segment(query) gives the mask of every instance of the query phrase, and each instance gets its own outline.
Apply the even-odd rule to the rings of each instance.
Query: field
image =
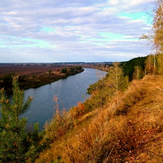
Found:
[[[24,66],[18,65],[20,66],[8,65],[1,65],[0,68],[0,76],[1,78],[4,74],[13,73],[17,73],[21,75],[38,75],[42,73],[48,72],[49,70],[53,71],[57,71],[62,69],[65,66]]]

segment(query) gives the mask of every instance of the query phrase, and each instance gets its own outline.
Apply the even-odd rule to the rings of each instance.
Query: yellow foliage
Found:
[[[77,119],[82,116],[85,112],[85,108],[84,104],[83,104],[80,102],[78,102],[77,106],[71,108],[69,112],[70,116],[74,119]]]

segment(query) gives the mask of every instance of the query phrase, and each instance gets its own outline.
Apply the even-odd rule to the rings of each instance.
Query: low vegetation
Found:
[[[27,109],[32,99],[30,97],[25,103],[23,99],[23,91],[20,90],[17,81],[19,77],[20,87],[22,80],[37,81],[38,83],[43,80],[45,75],[49,82],[53,77],[53,72],[49,70],[46,74],[42,74],[42,77],[31,76],[28,78],[20,76],[13,77],[13,102],[9,101],[5,94],[4,89],[1,90],[0,103],[1,107],[0,130],[0,163],[7,162],[13,162],[60,163],[117,163],[121,162],[130,163],[159,163],[163,162],[163,99],[163,68],[162,64],[163,54],[163,45],[161,39],[163,35],[162,22],[162,16],[163,10],[161,1],[157,1],[157,5],[154,11],[153,30],[153,43],[157,50],[156,54],[140,58],[136,58],[124,63],[114,63],[107,70],[108,66],[102,67],[109,72],[105,77],[89,87],[87,92],[92,96],[83,103],[79,102],[77,106],[71,108],[69,112],[59,110],[58,102],[58,98],[54,96],[54,101],[56,104],[56,113],[50,122],[45,123],[45,131],[38,133],[38,124],[34,124],[34,131],[26,131],[26,118],[19,119],[19,115]],[[82,69],[80,67],[72,68],[73,67],[60,70],[66,76],[77,72]],[[0,84],[11,85],[11,75],[5,75]],[[144,35],[142,38],[150,38]]]
[[[1,162],[12,162],[65,163],[83,163],[88,162],[92,163],[107,162],[130,162],[134,163],[141,162],[163,162],[163,152],[162,148],[163,126],[162,120],[163,110],[163,104],[162,100],[163,90],[163,78],[160,74],[154,75],[150,71],[143,79],[128,81],[128,77],[125,77],[119,63],[115,63],[109,68],[108,73],[105,77],[89,87],[87,92],[92,96],[83,103],[80,102],[68,112],[59,110],[58,98],[55,95],[54,98],[56,113],[50,122],[46,122],[44,131],[40,133],[38,131],[38,124],[34,124],[34,131],[25,131],[26,119],[18,119],[18,117],[30,104],[31,99],[30,97],[26,103],[23,102],[23,93],[19,88],[17,84],[18,77],[13,78],[14,93],[13,96],[13,102],[9,102],[2,89],[0,102],[2,107],[1,109],[2,117],[0,120],[0,144],[0,158]]]
[[[120,68],[118,63],[114,63],[112,67],[110,67],[108,75],[104,78],[88,88],[88,93],[90,93],[91,97],[83,103],[79,103],[67,113],[60,113],[60,119],[55,117],[52,120],[49,125],[60,121],[58,124],[58,129],[50,136],[52,137],[58,133],[63,133],[50,143],[50,148],[41,153],[36,162],[64,162],[69,163],[84,162],[143,162],[162,162],[162,149],[161,147],[162,143],[163,125],[161,121],[162,115],[162,100],[163,88],[162,77],[158,75],[146,75],[142,80],[134,80],[128,85],[128,80],[124,76],[121,68]],[[45,127],[46,134],[45,135],[50,133]],[[50,131],[54,131],[54,127],[51,127]]]
[[[141,80],[135,80],[130,83],[130,85],[126,91],[113,97],[111,101],[106,104],[103,108],[99,107],[81,117],[70,118],[71,112],[68,117],[66,113],[67,120],[71,119],[71,123],[67,122],[61,118],[58,127],[64,130],[55,130],[54,135],[61,132],[63,134],[58,135],[57,139],[50,144],[50,148],[41,153],[36,162],[60,162],[73,163],[79,162],[83,163],[88,162],[155,162],[162,162],[163,160],[162,156],[163,152],[162,148],[163,126],[162,120],[163,106],[162,98],[163,92],[163,83],[159,82],[163,80],[162,76],[154,76],[148,75]],[[65,131],[65,123],[60,122],[65,122],[71,125],[70,129],[67,125]],[[53,123],[57,118],[52,120]]]

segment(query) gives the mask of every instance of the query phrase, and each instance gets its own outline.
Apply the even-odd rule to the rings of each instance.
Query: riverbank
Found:
[[[88,86],[100,80],[98,79],[100,78],[96,75],[98,71],[98,75],[100,72],[99,70],[84,68],[84,72],[74,75],[70,76],[65,79],[61,79],[50,84],[47,84],[37,88],[33,89],[29,89],[25,90],[25,95],[24,93],[25,98],[29,96],[33,98],[32,102],[27,112],[23,113],[22,116],[28,118],[28,122],[27,126],[29,126],[34,123],[38,122],[39,124],[39,131],[40,131],[44,130],[44,126],[46,121],[50,121],[52,118],[55,111],[55,108],[54,108],[56,104],[53,100],[54,96],[57,96],[58,100],[58,103],[60,110],[67,110],[67,111],[74,106],[76,106],[79,101],[84,102],[89,96],[90,95],[86,94]],[[102,72],[100,73],[105,74],[102,76],[105,76],[106,72]]]
[[[134,80],[125,92],[114,97],[111,101],[107,101],[106,105],[102,108],[95,108],[90,112],[78,118],[77,123],[71,123],[75,120],[69,121],[69,116],[65,114],[66,118],[64,120],[63,116],[54,123],[54,127],[47,125],[48,129],[46,135],[53,139],[49,148],[40,153],[40,155],[36,162],[67,162],[65,163],[79,162],[83,163],[88,162],[163,162],[162,156],[163,152],[161,148],[163,143],[162,140],[163,133],[162,112],[163,112],[162,91],[163,86],[162,82],[163,78],[160,76],[155,76],[147,75],[141,80]],[[79,103],[78,109],[82,114],[83,105]],[[54,128],[57,123],[58,125],[58,130],[54,133]]]
[[[57,81],[57,80],[67,78],[68,76],[75,75],[84,71],[84,69],[80,66],[71,66],[67,67],[64,67],[56,69],[50,69],[50,66],[49,69],[50,70],[42,72],[43,70],[39,72],[31,72],[28,74],[21,72],[21,74],[19,74],[16,70],[15,72],[10,70],[9,73],[3,75],[0,80],[0,88],[5,88],[5,89],[7,93],[11,93],[12,91],[12,75],[19,75],[19,84],[20,88],[24,90],[27,89],[32,88],[36,88],[41,86],[47,84]]]

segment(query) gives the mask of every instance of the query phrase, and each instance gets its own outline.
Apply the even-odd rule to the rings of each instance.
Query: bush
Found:
[[[69,112],[63,111],[61,112],[57,112],[54,116],[50,122],[46,122],[45,125],[45,130],[46,134],[45,139],[50,143],[51,143],[58,139],[62,136],[66,134],[66,132],[74,126],[74,124],[71,118],[68,113]]]
[[[62,70],[62,73],[66,73],[67,72],[67,68],[62,68],[61,72]]]
[[[12,76],[16,75],[14,74],[16,73],[11,73],[7,74],[4,74],[2,80],[3,78],[3,82],[5,86],[11,86],[12,84]]]
[[[77,71],[78,70],[81,70],[82,68],[82,66],[76,66]]]
[[[83,104],[80,102],[78,102],[77,106],[71,108],[69,112],[73,119],[77,119],[85,113],[85,108],[84,104]]]
[[[71,67],[70,70],[72,73],[75,71],[75,68]]]

